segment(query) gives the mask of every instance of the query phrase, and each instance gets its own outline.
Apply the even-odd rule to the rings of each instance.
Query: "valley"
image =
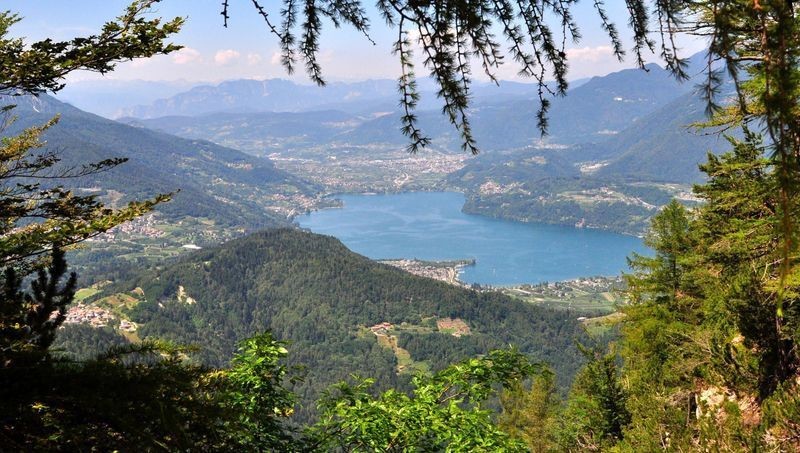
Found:
[[[331,452],[800,452],[800,44],[800,5],[785,1],[548,1],[515,2],[310,0],[189,2],[155,0],[14,2],[0,19],[0,451]]]
[[[622,303],[620,273],[630,252],[647,253],[639,239],[651,217],[673,196],[695,204],[690,194],[695,172],[680,170],[654,175],[628,161],[627,149],[656,146],[655,140],[635,135],[641,124],[657,122],[663,108],[693,112],[672,80],[655,66],[650,73],[624,71],[586,81],[553,107],[558,126],[546,137],[538,136],[525,121],[532,93],[525,86],[512,84],[495,95],[485,86],[475,102],[475,128],[483,151],[476,157],[460,152],[453,132],[436,110],[420,111],[422,128],[434,138],[430,148],[409,156],[383,82],[360,86],[343,84],[331,91],[274,99],[274,105],[252,98],[288,90],[307,90],[284,81],[228,82],[216,87],[196,87],[169,100],[126,110],[119,123],[106,120],[47,97],[22,105],[20,126],[33,124],[60,110],[66,131],[53,130],[69,162],[78,162],[73,154],[92,137],[92,149],[109,150],[132,158],[109,175],[80,182],[82,187],[118,206],[133,198],[174,191],[174,199],[152,213],[92,239],[70,254],[82,278],[81,302],[70,310],[64,338],[81,338],[96,346],[154,337],[203,346],[195,360],[218,367],[231,355],[235,342],[266,328],[291,341],[295,362],[314,365],[325,355],[331,384],[353,370],[353,356],[369,357],[363,372],[376,377],[382,388],[407,385],[415,371],[431,372],[459,358],[480,353],[522,328],[504,317],[488,320],[471,300],[492,300],[496,310],[518,312],[518,322],[544,322],[537,333],[514,337],[558,368],[562,384],[569,381],[580,359],[557,357],[558,343],[548,329],[561,331],[566,345],[587,325],[602,338],[609,333],[601,320]],[[312,234],[273,229],[293,226],[338,237],[348,248],[380,262],[353,255],[338,242]],[[706,137],[682,138],[675,152],[710,146]],[[305,402],[315,399],[323,385],[307,383],[295,389]],[[367,285],[373,272],[395,281],[409,281],[396,290],[383,289],[386,282]],[[429,305],[438,293],[456,305]],[[213,104],[222,92],[228,101],[223,110]],[[601,114],[581,115],[589,103]],[[300,419],[314,418],[312,409],[302,409]],[[345,100],[341,97],[358,90],[362,97]],[[430,99],[422,103],[426,110],[436,106]],[[313,310],[295,304],[315,303]],[[693,121],[689,113],[676,121]],[[700,155],[692,150],[686,163]],[[95,335],[83,329],[94,325]]]
[[[431,190],[441,186],[448,175],[463,168],[467,163],[468,157],[463,154],[432,149],[423,154],[411,155],[401,148],[379,144],[358,146],[354,145],[334,145],[272,152],[267,157],[280,169],[292,174],[300,175],[324,188],[327,193],[389,193]]]
[[[433,373],[454,362],[509,344],[553,368],[563,393],[584,361],[574,341],[612,341],[616,309],[626,303],[621,275],[631,253],[649,254],[640,238],[652,217],[673,197],[694,206],[691,187],[699,178],[692,168],[713,144],[707,137],[682,136],[670,129],[656,139],[637,135],[642,124],[658,124],[665,109],[684,112],[676,121],[694,121],[693,105],[659,67],[649,72],[624,71],[586,81],[552,108],[558,126],[543,138],[528,124],[531,93],[522,85],[477,97],[473,117],[483,151],[476,157],[460,151],[457,137],[429,100],[420,114],[422,128],[434,138],[430,148],[409,156],[392,106],[386,105],[386,84],[339,84],[326,101],[315,91],[284,81],[230,81],[215,87],[197,87],[168,99],[126,110],[119,122],[103,119],[46,96],[21,102],[15,132],[60,113],[60,124],[47,133],[68,166],[121,154],[130,160],[108,172],[78,180],[80,189],[118,208],[133,199],[171,192],[173,199],[146,215],[88,240],[69,255],[82,280],[76,303],[68,309],[58,345],[67,357],[84,358],[110,347],[156,338],[199,347],[186,357],[203,366],[226,367],[239,342],[266,330],[289,342],[290,364],[309,367],[305,379],[292,385],[301,403],[293,417],[298,424],[317,419],[313,404],[329,386],[355,373],[375,379],[377,388],[408,390],[416,373]],[[654,173],[627,150],[656,147],[662,139],[676,144],[670,170]],[[281,95],[264,104],[254,98],[294,89],[296,97]],[[358,87],[365,89],[361,98],[335,101]],[[224,110],[213,103],[224,92]],[[582,114],[591,104],[596,114]]]
[[[406,140],[398,132],[399,118],[387,102],[385,84],[376,83],[367,90],[353,84],[351,92],[361,93],[356,101],[333,89],[325,102],[306,105],[288,103],[286,99],[276,98],[253,112],[236,111],[252,109],[256,85],[291,87],[286,81],[233,81],[153,103],[143,118],[124,117],[120,121],[192,139],[203,139],[269,159],[277,168],[316,184],[322,193],[391,193],[415,191],[458,191],[466,194],[465,212],[520,221],[608,230],[633,235],[643,235],[650,218],[670,199],[678,196],[691,205],[696,201],[685,198],[702,178],[696,165],[709,153],[724,149],[728,142],[714,134],[698,133],[689,127],[705,118],[701,103],[692,95],[691,83],[677,84],[661,67],[651,66],[648,71],[626,70],[590,79],[572,89],[567,97],[554,100],[551,114],[554,127],[546,136],[539,135],[529,121],[534,115],[530,92],[511,84],[497,88],[482,87],[474,103],[473,125],[482,153],[476,157],[462,153],[453,130],[435,108],[432,92],[424,93],[419,119],[421,129],[433,139],[430,148],[413,156],[405,152]],[[210,105],[211,99],[223,92],[229,104],[215,112],[202,109],[189,113],[189,105]],[[699,55],[690,58],[690,74],[704,63]],[[295,85],[298,94],[309,88]]]

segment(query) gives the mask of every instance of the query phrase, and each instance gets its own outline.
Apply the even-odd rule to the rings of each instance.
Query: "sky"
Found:
[[[173,42],[185,46],[183,50],[167,55],[123,63],[105,78],[121,80],[212,82],[245,78],[259,79],[286,78],[302,83],[309,82],[301,67],[297,74],[289,77],[279,62],[277,41],[254,10],[250,0],[230,0],[228,29],[223,27],[220,0],[164,0],[152,12],[153,16],[186,18],[186,24],[180,33],[174,36]],[[387,27],[377,15],[371,0],[365,0],[369,15],[373,18],[370,35],[375,42],[374,46],[358,32],[347,28],[336,29],[329,23],[323,24],[320,58],[325,78],[331,81],[352,81],[382,78],[397,79],[399,68],[398,58],[390,53],[397,31]],[[25,19],[11,29],[11,35],[33,41],[48,38],[62,40],[97,32],[104,22],[119,15],[129,2],[124,0],[0,0],[0,7],[19,13]],[[634,66],[631,56],[621,63],[613,57],[608,39],[601,28],[591,0],[583,0],[574,8],[574,16],[584,34],[580,42],[568,44],[569,79],[576,79],[602,75]],[[606,1],[609,15],[617,24],[623,37],[630,36],[625,5],[621,0]],[[510,60],[498,71],[499,79],[525,81],[517,76],[517,69]],[[688,38],[682,40],[683,53],[688,56],[703,49],[703,42]],[[71,74],[71,81],[92,80],[100,76],[90,73]],[[481,70],[475,70],[475,80],[486,79]],[[263,4],[275,7],[279,2],[275,0],[265,0]],[[273,18],[279,17],[277,10],[268,10]],[[659,62],[654,55],[649,61]]]

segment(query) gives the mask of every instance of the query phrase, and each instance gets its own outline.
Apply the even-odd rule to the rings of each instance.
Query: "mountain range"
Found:
[[[109,78],[102,78],[78,81],[72,81],[54,95],[58,100],[68,103],[82,110],[112,119],[124,115],[124,110],[141,103],[149,103],[178,94],[194,87],[197,83],[184,80],[165,81],[125,80]]]
[[[148,107],[130,109],[129,114],[144,125],[182,136],[220,141],[228,139],[253,141],[244,148],[252,151],[258,142],[285,142],[290,130],[302,144],[348,143],[353,144],[386,143],[401,146],[407,141],[399,132],[399,116],[396,112],[394,86],[388,81],[376,81],[357,84],[336,84],[323,88],[304,86],[281,80],[233,81],[214,86],[203,86],[155,103]],[[474,90],[471,114],[475,135],[482,149],[489,151],[541,143],[566,145],[601,141],[690,90],[690,86],[680,85],[666,70],[649,64],[646,71],[633,69],[593,78],[572,89],[567,96],[552,99],[549,135],[543,139],[534,125],[537,107],[535,84],[502,82],[500,87],[480,86]],[[437,103],[428,95],[418,109],[420,127],[432,138],[437,146],[458,149],[457,133],[441,114]],[[374,103],[389,98],[390,104]]]
[[[680,84],[664,69],[652,63],[644,69],[624,70],[588,80],[571,89],[566,97],[553,99],[548,135],[542,137],[534,124],[538,103],[531,85],[513,84],[500,96],[475,95],[470,113],[474,133],[482,152],[430,189],[447,188],[467,193],[466,211],[497,217],[562,224],[579,224],[640,235],[659,206],[674,196],[688,200],[689,185],[703,179],[697,167],[709,152],[720,153],[728,144],[719,136],[697,132],[689,127],[703,120],[705,107],[694,93],[693,80]],[[215,112],[193,111],[192,115],[165,116],[156,118],[125,118],[126,122],[193,139],[205,139],[257,155],[278,155],[284,160],[312,158],[315,151],[346,166],[354,147],[364,150],[357,157],[363,161],[364,154],[375,153],[375,159],[397,158],[391,153],[405,146],[408,140],[398,132],[399,115],[394,107],[384,111],[377,94],[354,101],[346,109],[299,107],[291,112],[224,112],[228,105],[218,106]],[[455,154],[460,153],[458,133],[437,110],[423,104],[418,111],[419,125],[430,136],[437,151]],[[164,100],[164,104],[187,105],[188,100],[208,106],[221,89],[249,86],[256,82],[235,81],[208,89],[206,98],[199,89]],[[689,59],[688,74],[700,73],[704,55],[698,54]],[[285,82],[281,85],[303,99],[305,89]],[[165,113],[173,110],[160,108],[154,103],[147,114]],[[341,98],[345,86],[338,86],[330,95]],[[363,167],[348,170],[348,175],[366,171]],[[230,105],[240,105],[239,97],[232,96]],[[333,105],[321,96],[318,104]],[[299,168],[299,176],[312,177]],[[275,103],[260,106],[268,110]],[[376,186],[373,191],[386,190]]]
[[[46,96],[19,102],[17,127],[41,123],[58,111],[62,122],[47,134],[63,148],[64,164],[75,165],[115,156],[130,157],[128,164],[80,183],[89,189],[100,186],[123,194],[121,200],[180,190],[174,202],[161,208],[162,213],[213,219],[216,224],[252,228],[281,224],[296,209],[271,205],[264,200],[293,196],[313,197],[328,187],[324,181],[293,167],[294,175],[278,168],[269,160],[256,157],[277,154],[285,162],[325,150],[325,159],[336,159],[346,176],[370,170],[363,162],[371,152],[379,160],[384,152],[401,149],[407,141],[397,130],[398,114],[383,104],[395,96],[392,82],[384,80],[332,84],[324,89],[275,79],[263,81],[243,80],[199,86],[131,112],[149,116],[167,112],[193,114],[124,119],[125,125],[92,115]],[[484,152],[476,158],[468,159],[442,180],[426,182],[428,189],[451,188],[467,193],[466,211],[516,220],[585,225],[638,234],[663,201],[686,192],[688,185],[702,179],[697,167],[708,151],[720,152],[727,144],[717,136],[694,133],[687,126],[703,120],[704,108],[688,84],[679,84],[662,68],[650,64],[645,70],[626,70],[591,79],[570,90],[566,97],[554,99],[550,114],[550,134],[542,137],[533,125],[537,106],[532,84],[510,84],[489,96],[491,86],[478,85],[471,113],[475,136]],[[438,111],[420,108],[420,124],[441,152],[459,154],[457,133]],[[361,161],[357,170],[347,168],[348,159]],[[402,173],[389,178],[403,180]],[[351,154],[352,146],[362,150]]]

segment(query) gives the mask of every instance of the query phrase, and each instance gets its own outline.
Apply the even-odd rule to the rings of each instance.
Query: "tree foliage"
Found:
[[[2,297],[0,305],[0,367],[30,366],[43,359],[49,347],[54,341],[56,330],[64,320],[67,305],[72,302],[76,288],[76,276],[73,272],[63,282],[67,269],[63,251],[56,249],[53,253],[51,262],[47,269],[39,269],[36,279],[32,281],[30,291],[22,291],[22,279],[13,268],[7,267],[2,282]]]
[[[50,39],[29,43],[20,38],[8,38],[9,29],[21,19],[17,15],[7,11],[0,15],[0,95],[36,94],[48,91],[55,92],[64,87],[63,78],[73,71],[86,70],[104,74],[113,70],[117,62],[167,53],[180,49],[180,46],[164,42],[172,35],[178,32],[184,20],[179,17],[163,23],[161,18],[147,19],[144,14],[161,0],[136,0],[129,5],[123,14],[114,21],[106,22],[99,34],[76,38],[69,41],[55,41]]]
[[[238,352],[234,355],[230,369],[219,372],[219,376],[224,384],[225,394],[224,404],[231,413],[238,417],[236,428],[233,432],[233,439],[238,447],[255,450],[271,449],[275,450],[286,449],[293,444],[293,439],[285,424],[285,419],[291,415],[296,401],[296,396],[284,386],[300,380],[298,376],[289,376],[289,369],[285,363],[287,354],[286,343],[277,341],[268,333],[263,333],[239,342]]]
[[[653,218],[650,228],[643,242],[656,254],[651,257],[634,253],[628,261],[628,266],[635,272],[627,276],[626,281],[634,296],[650,295],[654,297],[656,301],[673,301],[678,297],[686,264],[683,262],[690,248],[689,225],[689,214],[684,206],[673,199],[663,208],[660,214]]]
[[[581,347],[582,352],[587,356],[588,362],[576,378],[567,403],[559,416],[559,424],[554,430],[558,447],[566,451],[603,451],[622,439],[624,427],[631,421],[631,415],[627,407],[627,393],[622,385],[617,362],[617,355],[613,347],[607,354],[597,348]]]
[[[709,180],[694,190],[705,202],[691,214],[676,206],[666,208],[653,221],[656,257],[634,259],[638,272],[628,277],[635,303],[626,308],[621,355],[624,360],[623,378],[627,385],[632,422],[624,429],[625,444],[634,449],[710,447],[728,449],[796,448],[797,418],[782,419],[772,415],[779,406],[781,413],[792,414],[797,410],[796,390],[799,365],[798,339],[797,283],[792,279],[783,281],[779,264],[782,255],[780,171],[779,164],[764,156],[765,146],[758,135],[746,131],[744,140],[729,139],[734,150],[721,156],[710,155],[701,169],[709,175]]]
[[[431,376],[420,375],[414,378],[412,396],[391,389],[375,398],[366,392],[373,381],[367,380],[354,385],[340,383],[320,402],[321,420],[310,429],[310,439],[315,450],[327,451],[525,451],[524,445],[501,430],[493,423],[490,411],[482,407],[482,403],[493,393],[496,385],[511,387],[532,375],[539,368],[516,350],[494,350],[485,357],[472,359],[451,366]]]
[[[556,387],[553,374],[550,370],[545,369],[537,375],[533,376],[528,388],[524,382],[518,382],[501,394],[500,399],[502,410],[497,420],[498,427],[515,438],[519,439],[525,443],[529,451],[540,453],[551,451],[555,448],[555,430],[561,402]]]

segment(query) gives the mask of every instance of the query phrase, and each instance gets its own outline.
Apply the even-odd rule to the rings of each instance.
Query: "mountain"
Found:
[[[167,81],[122,80],[104,78],[97,80],[90,80],[71,82],[55,95],[58,100],[69,103],[80,109],[108,118],[116,118],[120,116],[124,109],[137,104],[154,102],[159,99],[169,97],[192,88],[196,83],[181,80]]]
[[[564,158],[560,152],[551,150],[523,149],[501,152],[490,152],[484,153],[473,159],[463,168],[450,174],[447,179],[454,183],[459,181],[466,184],[472,182],[480,184],[490,181],[500,185],[521,184],[535,184],[539,181],[550,178],[578,178],[581,174],[578,168],[570,161]]]
[[[167,116],[196,116],[222,112],[296,112],[314,110],[342,110],[352,114],[370,115],[376,112],[390,112],[396,109],[398,98],[396,81],[383,79],[358,82],[332,82],[323,87],[299,84],[283,79],[261,80],[233,80],[214,85],[200,85],[179,93],[172,93],[159,99],[154,99],[153,92],[162,92],[157,85],[152,90],[142,87],[143,98],[138,100],[138,104],[146,104],[116,110],[118,118],[124,116],[145,119]],[[481,82],[473,83],[472,96],[477,101],[491,100],[495,101],[535,97],[538,90],[537,84],[503,81],[497,84]],[[435,94],[436,88],[430,77],[418,80],[421,94],[419,110],[439,110],[442,104]],[[586,81],[582,79],[572,82],[577,87]],[[72,90],[67,98],[71,99],[75,97]],[[133,94],[131,90],[122,89],[124,93]]]
[[[595,77],[571,90],[565,97],[551,98],[552,105],[548,115],[550,127],[546,136],[542,137],[536,126],[536,116],[539,105],[535,91],[520,91],[517,96],[476,97],[469,112],[474,134],[480,148],[488,152],[541,144],[554,145],[568,145],[591,142],[600,142],[667,104],[692,88],[676,81],[668,72],[657,65],[647,65],[647,71],[636,69],[624,70],[601,77]],[[401,145],[408,141],[399,133],[400,113],[395,113],[366,121],[335,138],[339,142],[362,144],[379,142]],[[440,110],[419,110],[418,115],[419,125],[423,132],[431,137],[435,146],[457,150],[460,146],[458,133],[441,114]]]
[[[585,226],[639,235],[646,231],[650,218],[674,196],[690,204],[696,202],[689,194],[689,184],[703,180],[697,164],[705,161],[707,152],[718,153],[726,149],[727,141],[715,135],[695,132],[689,125],[705,120],[704,106],[694,93],[688,93],[639,120],[633,125],[599,143],[587,143],[559,149],[520,149],[503,152],[489,152],[467,162],[464,168],[449,175],[447,183],[466,192],[467,200],[464,208],[466,212],[523,221]]]
[[[600,77],[594,77],[587,82],[569,91],[565,97],[552,99],[552,105],[548,115],[550,127],[547,136],[542,138],[536,127],[536,114],[539,104],[526,99],[513,102],[489,104],[480,107],[474,114],[475,135],[486,149],[499,149],[534,145],[542,139],[545,143],[565,145],[603,141],[611,134],[631,126],[643,117],[663,106],[691,88],[677,82],[667,71],[655,64],[649,64],[645,71],[638,69],[623,70]]]
[[[586,226],[639,235],[646,231],[651,217],[672,198],[676,197],[690,204],[696,201],[690,194],[690,184],[702,181],[703,176],[697,168],[709,151],[717,153],[726,150],[727,142],[716,135],[699,133],[691,129],[690,125],[705,120],[704,103],[693,93],[687,93],[637,121],[631,126],[601,142],[576,145],[561,149],[517,149],[501,153],[489,152],[467,162],[464,168],[449,175],[447,183],[466,192],[467,198],[464,210],[471,213],[523,221]]]
[[[137,325],[139,337],[157,337],[200,346],[196,357],[206,364],[224,365],[230,358],[237,341],[269,329],[279,338],[290,340],[290,363],[306,365],[306,380],[296,388],[306,406],[300,409],[301,417],[309,417],[314,409],[308,405],[330,384],[357,375],[376,378],[380,388],[406,384],[414,370],[436,370],[460,359],[514,343],[523,351],[551,364],[564,387],[568,384],[581,362],[573,341],[583,335],[574,312],[551,310],[512,299],[499,293],[475,291],[416,276],[353,253],[334,238],[291,229],[273,229],[253,234],[194,254],[106,289],[104,295],[123,293],[139,302],[128,314]]]
[[[597,177],[618,177],[630,180],[694,183],[702,181],[704,177],[697,167],[699,163],[705,162],[707,153],[711,152],[718,154],[730,148],[729,143],[722,137],[710,131],[696,130],[691,125],[707,121],[704,102],[694,93],[688,93],[639,121],[636,126],[627,129],[602,145],[615,155],[608,163],[596,172]]]
[[[149,105],[143,105],[123,110],[122,115],[139,118],[150,118],[180,115],[195,116],[219,112],[294,112],[315,109],[362,108],[364,103],[381,100],[387,100],[396,96],[396,83],[389,80],[374,80],[355,83],[330,83],[324,87],[313,85],[302,85],[281,79],[260,80],[233,80],[214,85],[201,85],[168,98],[158,100]]]
[[[144,109],[133,109],[128,113],[143,125],[185,137],[206,139],[239,147],[257,154],[260,146],[271,143],[289,146],[327,145],[331,143],[365,145],[380,143],[403,147],[408,141],[399,131],[400,122],[394,85],[387,81],[375,81],[358,84],[333,84],[323,89],[298,85],[281,80],[226,82],[215,87],[198,87]],[[548,136],[542,138],[535,125],[538,104],[535,84],[504,82],[498,87],[486,84],[476,84],[470,115],[475,136],[481,149],[491,151],[528,146],[541,143],[565,145],[603,141],[678,97],[691,88],[680,84],[665,70],[656,65],[648,65],[647,70],[631,69],[593,78],[571,90],[566,97],[553,99],[549,116],[551,126]],[[439,101],[432,92],[424,92],[418,111],[419,125],[437,147],[453,150],[461,149],[458,133],[441,114]],[[292,114],[265,115],[266,111],[291,111]]]
[[[108,195],[114,192],[122,195],[121,200],[150,197],[158,193],[179,191],[172,201],[159,208],[159,212],[176,217],[187,216],[211,218],[223,225],[255,227],[281,224],[284,220],[258,202],[258,197],[287,189],[312,193],[314,186],[275,168],[269,160],[258,158],[205,141],[183,139],[163,133],[118,123],[80,110],[46,95],[38,97],[3,98],[3,104],[15,103],[17,120],[3,135],[12,135],[22,128],[42,124],[56,115],[60,116],[59,123],[44,134],[50,149],[58,151],[63,167],[74,167],[115,157],[127,157],[130,161],[108,171],[71,181],[71,187],[82,187]]]
[[[181,137],[203,139],[238,149],[253,151],[258,150],[260,155],[268,154],[267,150],[286,147],[309,146],[330,142],[338,135],[364,121],[357,116],[336,110],[325,110],[306,112],[214,113],[197,116],[168,116],[149,120],[145,119],[121,118],[120,121],[173,134]]]
[[[607,130],[605,140],[537,150],[513,149],[502,153],[490,152],[467,162],[465,167],[449,176],[447,183],[466,192],[467,201],[463,210],[467,212],[524,221],[586,226],[639,235],[646,231],[651,217],[673,197],[691,205],[697,201],[690,193],[690,185],[704,180],[697,166],[706,160],[707,152],[720,153],[730,147],[725,139],[713,133],[695,130],[691,126],[706,120],[705,105],[695,92],[689,91],[642,116],[620,131]],[[699,56],[694,56],[690,68],[690,74],[701,62]],[[534,165],[528,160],[536,158],[540,164]],[[595,94],[605,92],[596,85]],[[583,87],[592,88],[593,79]],[[601,85],[611,85],[607,79]],[[584,101],[579,97],[576,103],[580,104]]]

